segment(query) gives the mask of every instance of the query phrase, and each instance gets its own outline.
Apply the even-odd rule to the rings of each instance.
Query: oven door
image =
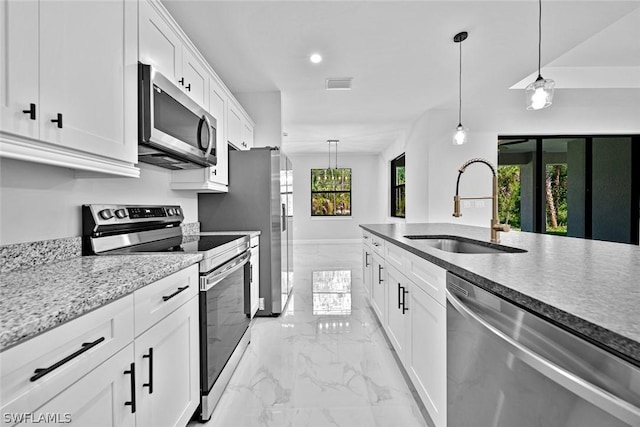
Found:
[[[191,163],[204,167],[216,164],[216,119],[194,101],[185,93],[168,79],[148,65],[139,64],[139,118],[140,160],[150,163],[159,162],[170,162],[173,157],[176,164],[183,162]]]
[[[245,315],[244,304],[245,266],[250,258],[250,252],[247,251],[224,264],[205,276],[201,277],[200,292],[200,310],[201,388],[204,396],[209,393],[238,344],[249,327],[250,319]]]

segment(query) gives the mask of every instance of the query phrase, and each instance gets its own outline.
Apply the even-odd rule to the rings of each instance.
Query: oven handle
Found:
[[[210,289],[221,281],[226,277],[244,266],[249,261],[251,253],[248,251],[243,254],[233,259],[214,270],[206,276],[201,279],[200,291],[206,291]]]

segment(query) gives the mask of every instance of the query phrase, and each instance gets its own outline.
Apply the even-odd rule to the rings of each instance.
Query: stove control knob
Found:
[[[173,216],[175,213],[175,212],[173,208],[169,208],[167,211],[167,213],[169,216]]]
[[[101,218],[107,220],[112,219],[114,215],[112,210],[110,209],[104,209],[99,212],[100,219]]]
[[[181,215],[181,210],[178,206],[176,209],[175,207],[175,215]]]
[[[119,209],[115,211],[115,216],[120,219],[126,218],[128,215],[127,216],[127,211],[124,209]]]

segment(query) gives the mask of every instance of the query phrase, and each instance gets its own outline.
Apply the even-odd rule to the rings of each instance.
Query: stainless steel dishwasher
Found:
[[[595,427],[640,426],[640,368],[457,276],[447,273],[447,425],[453,427],[487,427],[491,426],[512,427]]]

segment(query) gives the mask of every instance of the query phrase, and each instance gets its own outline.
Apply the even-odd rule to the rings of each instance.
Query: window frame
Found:
[[[352,197],[353,177],[353,172],[352,168],[311,168],[310,173],[310,214],[311,218],[351,218],[353,215],[353,201]],[[316,214],[313,210],[313,198],[314,194],[349,194],[349,214]],[[349,190],[331,190],[313,191],[313,181],[314,171],[328,171],[331,170],[349,170]]]
[[[390,216],[394,218],[406,218],[406,153],[402,153],[390,162]],[[397,192],[402,188],[404,195],[404,201],[405,205],[403,210],[405,214],[401,215],[396,213],[397,211],[396,199]],[[396,170],[399,165],[405,168],[405,181],[401,184],[397,184],[396,179]]]

